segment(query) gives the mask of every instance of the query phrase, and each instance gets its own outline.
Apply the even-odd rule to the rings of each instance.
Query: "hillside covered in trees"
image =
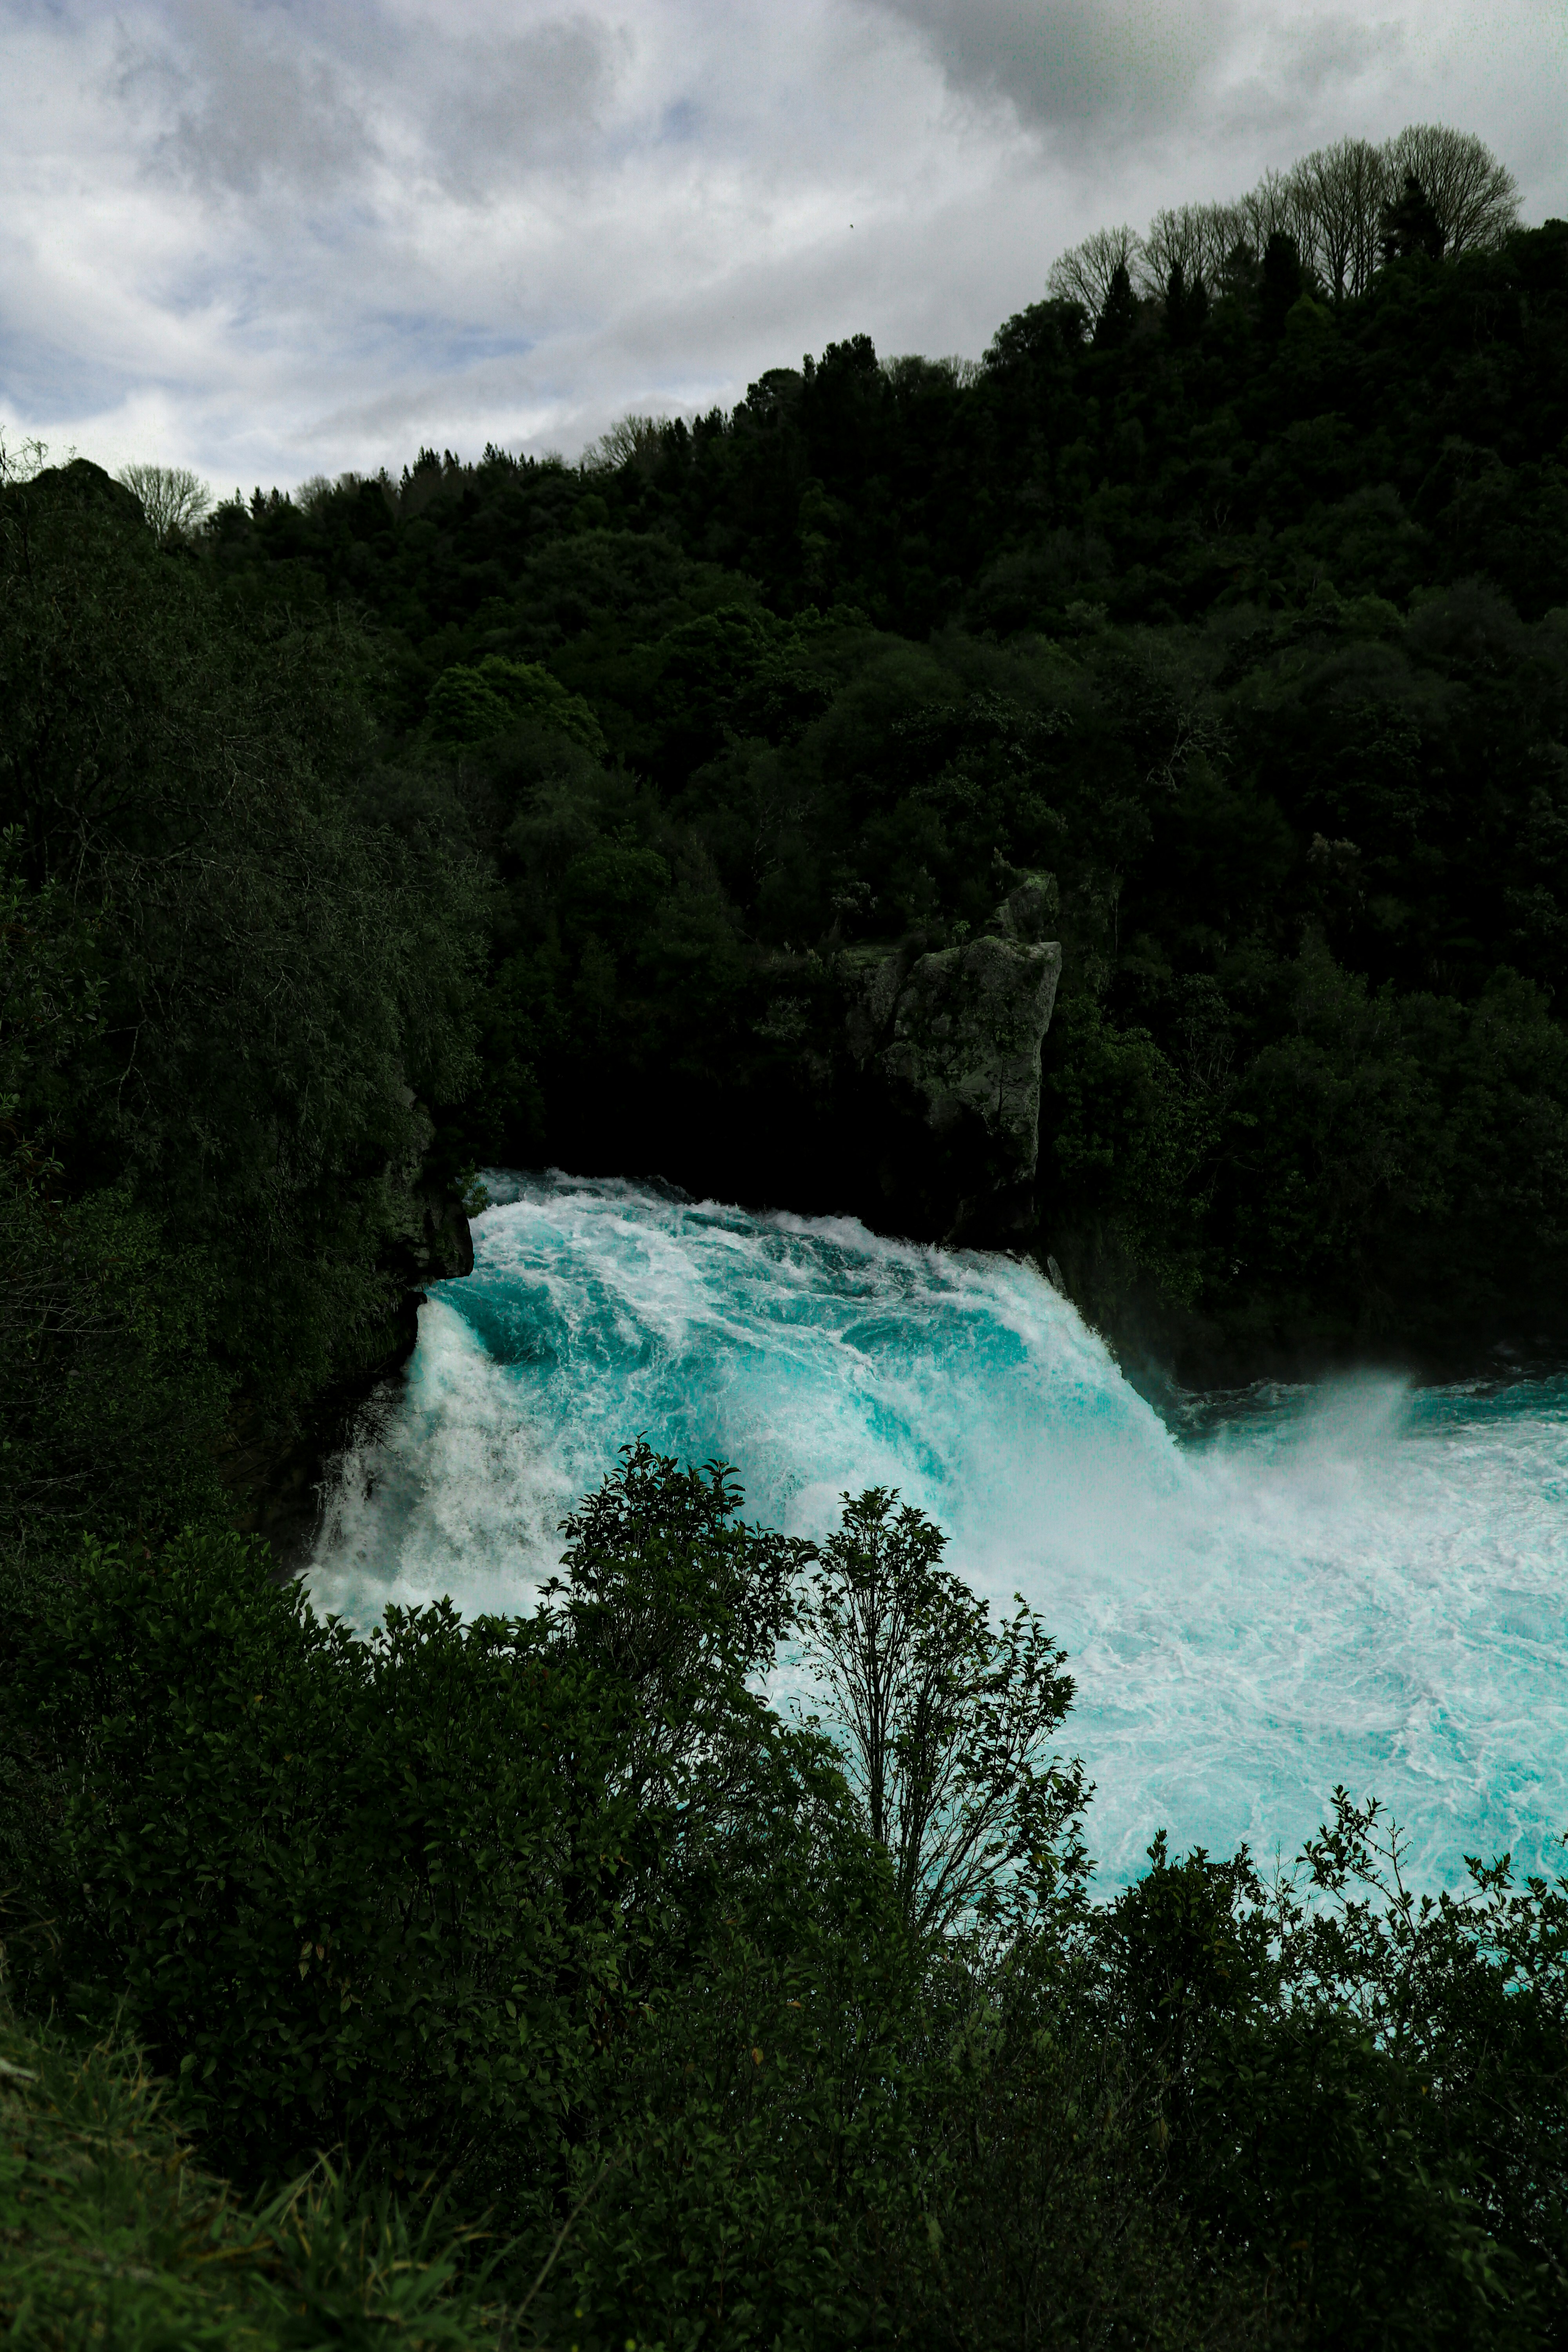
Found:
[[[389,797],[418,795],[500,871],[479,1087],[454,1117],[464,1156],[665,1175],[691,1188],[807,1208],[859,1207],[841,1099],[822,1075],[839,1008],[835,959],[879,943],[948,944],[984,929],[1010,876],[1051,873],[1065,964],[1047,1057],[1036,1241],[1058,1257],[1076,1297],[1128,1347],[1233,1373],[1369,1349],[1431,1360],[1559,1344],[1563,1331],[1568,1072],[1560,1018],[1568,855],[1568,227],[1515,228],[1508,178],[1474,141],[1415,131],[1385,152],[1346,143],[1232,206],[1169,214],[1065,256],[1047,298],[1004,323],[980,364],[880,358],[863,335],[763,376],[731,413],[622,425],[582,464],[423,454],[400,480],[344,478],[220,507],[199,539],[197,562],[231,610],[361,615],[374,648]]]

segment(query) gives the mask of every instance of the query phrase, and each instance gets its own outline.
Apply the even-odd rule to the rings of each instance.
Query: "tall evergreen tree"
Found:
[[[1380,241],[1384,263],[1422,254],[1437,262],[1443,258],[1446,242],[1442,223],[1416,173],[1407,170],[1399,197],[1384,206],[1381,220]]]
[[[1101,349],[1119,349],[1128,342],[1136,320],[1137,306],[1126,264],[1119,262],[1113,271],[1095,331],[1095,344]]]

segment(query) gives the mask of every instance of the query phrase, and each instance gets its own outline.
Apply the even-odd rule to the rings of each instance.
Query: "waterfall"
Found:
[[[367,1626],[386,1604],[450,1595],[465,1612],[524,1610],[558,1559],[558,1520],[636,1434],[686,1460],[723,1459],[741,1472],[747,1517],[801,1534],[825,1533],[846,1490],[894,1486],[947,1529],[950,1563],[999,1603],[1020,1591],[1068,1648],[1079,1694],[1066,1735],[1097,1782],[1088,1840],[1108,1881],[1133,1874],[1157,1826],[1176,1844],[1289,1853],[1321,1818],[1335,1783],[1381,1796],[1411,1833],[1413,1872],[1426,1885],[1456,1881],[1467,1853],[1500,1851],[1538,1867],[1568,1821],[1568,1381],[1422,1391],[1374,1376],[1221,1400],[1174,1433],[1123,1379],[1106,1346],[1032,1266],[999,1255],[943,1251],[877,1237],[854,1221],[752,1213],[628,1183],[551,1175],[488,1177],[494,1205],[476,1222],[476,1273],[431,1297],[409,1370],[337,1468],[308,1580],[315,1605]]]

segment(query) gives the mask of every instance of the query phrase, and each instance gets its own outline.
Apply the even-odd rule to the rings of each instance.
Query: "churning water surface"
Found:
[[[1176,1846],[1291,1853],[1322,1817],[1335,1783],[1381,1797],[1411,1834],[1413,1873],[1427,1885],[1458,1880],[1467,1853],[1512,1851],[1520,1866],[1553,1868],[1568,1811],[1568,1379],[1416,1390],[1387,1377],[1247,1394],[1173,1435],[1068,1304],[1025,1263],[887,1241],[852,1221],[757,1214],[632,1185],[551,1175],[489,1177],[493,1206],[476,1222],[476,1273],[430,1298],[407,1376],[339,1466],[308,1578],[314,1604],[367,1627],[387,1604],[450,1595],[466,1612],[523,1611],[559,1558],[558,1521],[637,1433],[685,1460],[724,1459],[741,1471],[749,1518],[815,1536],[835,1524],[841,1491],[895,1486],[948,1530],[951,1564],[999,1602],[1019,1591],[1068,1649],[1079,1694],[1067,1735],[1096,1781],[1089,1843],[1109,1881],[1131,1875],[1159,1825]]]

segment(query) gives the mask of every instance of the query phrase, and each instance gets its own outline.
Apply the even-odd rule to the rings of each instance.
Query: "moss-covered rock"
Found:
[[[987,936],[919,958],[897,996],[891,1042],[881,1054],[881,1066],[892,1083],[923,1099],[925,1122],[938,1136],[950,1134],[968,1118],[977,1118],[999,1152],[999,1170],[1018,1183],[1033,1179],[1037,1168],[1042,1044],[1049,1021],[1061,966],[1060,946]]]
[[[1049,1024],[1061,968],[1060,946],[1040,936],[1055,903],[1050,877],[1028,874],[996,910],[990,929],[977,938],[911,957],[896,950],[845,966],[848,1001],[845,1027],[850,1057],[862,1079],[864,1110],[878,1130],[871,1149],[883,1201],[896,1216],[944,1237],[982,1240],[1018,1234],[1035,1222],[1033,1187],[1037,1167],[1042,1043]]]

